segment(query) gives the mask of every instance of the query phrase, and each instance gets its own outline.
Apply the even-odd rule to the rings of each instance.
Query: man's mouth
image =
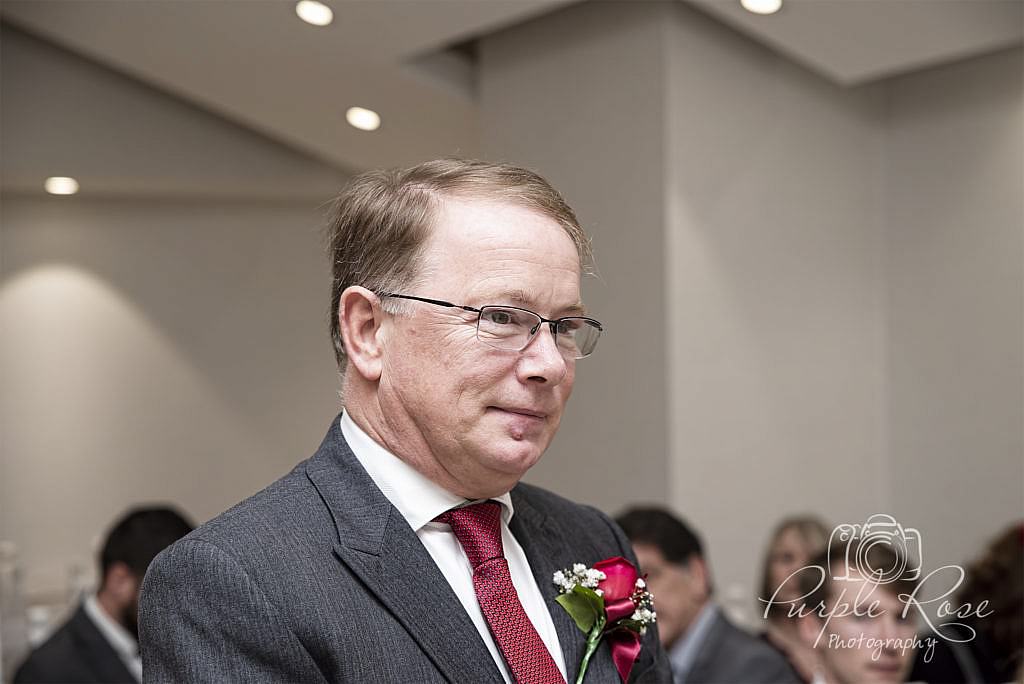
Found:
[[[880,662],[876,661],[869,664],[869,669],[881,674],[892,676],[894,676],[900,673],[902,669],[902,664],[899,662]]]
[[[492,406],[491,408],[508,413],[520,415],[541,420],[546,419],[547,414],[543,412],[528,408],[520,407],[512,407]]]

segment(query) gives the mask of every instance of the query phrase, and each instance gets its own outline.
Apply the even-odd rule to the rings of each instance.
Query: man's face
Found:
[[[381,412],[394,439],[392,450],[438,484],[461,496],[481,499],[506,492],[537,462],[555,434],[573,385],[575,360],[564,358],[545,324],[523,352],[492,349],[476,338],[476,313],[409,302],[410,314],[389,317],[386,322],[382,373],[378,390]],[[548,319],[580,314],[580,266],[576,247],[558,223],[540,213],[507,202],[447,198],[440,209],[434,230],[425,248],[419,285],[404,293],[471,306],[504,305],[529,309]]]
[[[654,598],[657,616],[656,623],[661,641],[666,648],[670,648],[685,632],[699,613],[707,599],[708,585],[704,569],[699,559],[691,558],[687,564],[670,563],[656,546],[644,543],[635,543],[633,547],[642,573],[646,573],[648,586]]]
[[[831,606],[838,600],[853,606],[856,601],[860,613],[865,613],[874,601],[879,601],[878,607],[871,612],[878,616],[835,615],[829,622],[817,647],[829,681],[844,684],[904,682],[909,671],[915,651],[911,648],[901,649],[901,645],[914,638],[916,631],[912,618],[913,612],[909,612],[906,619],[901,619],[904,607],[891,585],[879,585],[851,572],[856,579],[832,581],[831,590]]]

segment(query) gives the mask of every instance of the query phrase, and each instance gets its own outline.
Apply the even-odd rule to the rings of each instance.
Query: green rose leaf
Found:
[[[583,633],[589,634],[598,619],[604,612],[604,600],[591,589],[577,585],[569,592],[558,596],[556,600],[569,614]]]

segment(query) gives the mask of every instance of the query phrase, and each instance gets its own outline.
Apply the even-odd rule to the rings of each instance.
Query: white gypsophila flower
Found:
[[[603,597],[603,590],[599,589],[594,589],[595,593],[600,597]]]
[[[645,625],[654,621],[654,613],[650,610],[646,608],[637,609],[632,616],[633,620],[640,622]]]
[[[600,582],[608,578],[604,572],[588,567],[581,563],[574,563],[572,567],[557,571],[552,575],[552,580],[562,593],[567,593],[573,590],[577,585],[594,590],[599,596],[603,594],[598,588]]]
[[[644,579],[642,578],[638,578],[635,585],[637,589],[642,589],[646,588],[646,583]]]
[[[605,579],[605,574],[600,571],[592,569],[586,569],[582,577],[582,585],[589,588],[596,588],[601,580]]]
[[[575,564],[572,569],[566,569],[558,571],[553,575],[553,583],[559,588],[562,593],[567,593],[573,590],[573,588],[579,585],[586,586],[585,582],[586,574],[586,567],[581,564]]]

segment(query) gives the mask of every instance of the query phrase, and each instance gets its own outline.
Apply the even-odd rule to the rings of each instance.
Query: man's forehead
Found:
[[[895,584],[885,582],[865,576],[860,571],[850,568],[849,579],[834,579],[831,583],[831,599],[837,599],[842,595],[848,602],[858,596],[863,603],[870,603],[877,600],[883,603],[898,601],[898,591]]]
[[[503,304],[533,309],[537,306],[571,312],[581,311],[580,292],[581,269],[578,251],[572,239],[559,223],[542,212],[507,201],[470,198],[452,198],[444,201],[422,256],[421,276],[437,283],[448,282],[449,288],[475,301],[458,302],[474,305]]]
[[[457,196],[442,198],[428,244],[428,249],[443,251],[500,248],[521,250],[525,255],[531,252],[548,253],[552,243],[571,251],[576,261],[580,260],[579,250],[568,232],[556,219],[537,208],[507,199]]]

